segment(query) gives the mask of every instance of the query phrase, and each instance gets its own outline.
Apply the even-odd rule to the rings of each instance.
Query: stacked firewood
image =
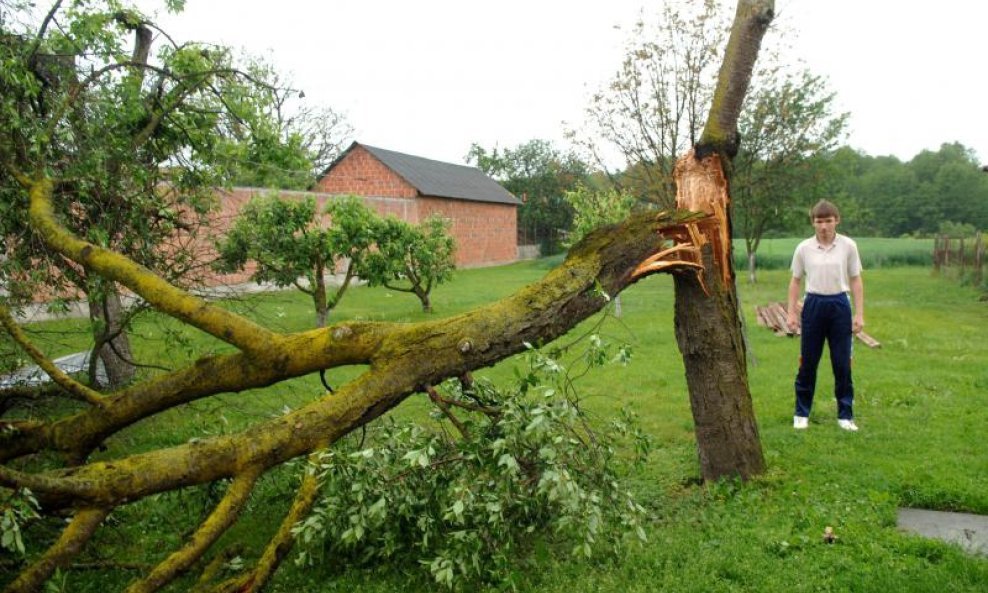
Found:
[[[781,302],[775,302],[762,306],[756,306],[755,310],[758,325],[768,328],[778,336],[792,336],[801,334],[799,323],[802,304],[797,302],[797,326],[794,331],[788,327],[787,316],[787,306]],[[854,335],[870,348],[877,348],[882,345],[871,336],[862,331]]]

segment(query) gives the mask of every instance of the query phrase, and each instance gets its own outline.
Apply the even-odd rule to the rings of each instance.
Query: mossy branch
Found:
[[[78,511],[53,545],[30,567],[19,574],[17,578],[5,588],[4,593],[33,593],[41,590],[43,583],[49,579],[56,569],[67,566],[71,560],[81,552],[83,548],[109,513],[109,509],[97,508],[86,508]]]
[[[103,406],[104,398],[102,394],[73,379],[54,364],[55,363],[35,346],[13,318],[7,306],[0,304],[0,323],[11,337],[46,374],[69,395],[77,399],[98,407]]]
[[[319,459],[320,449],[310,455],[306,469],[292,505],[275,534],[265,547],[261,557],[253,569],[221,584],[214,589],[213,593],[224,591],[240,591],[250,593],[262,590],[292,548],[295,540],[294,527],[308,515],[315,504],[322,485],[316,476],[313,466]]]
[[[106,278],[120,283],[148,302],[154,308],[218,338],[259,359],[263,359],[273,343],[277,342],[278,335],[236,314],[215,306],[176,287],[151,271],[123,255],[79,239],[57,221],[52,205],[53,183],[49,178],[39,177],[31,181],[29,214],[32,226],[48,245],[67,258]]]
[[[369,371],[339,389],[335,396],[323,398],[292,413],[258,424],[239,434],[223,436],[124,458],[35,474],[24,474],[0,467],[0,483],[11,486],[27,485],[46,506],[109,506],[180,487],[233,477],[252,467],[272,467],[333,441],[383,414],[422,387],[490,365],[525,349],[524,343],[555,339],[608,303],[600,291],[613,296],[642,276],[634,274],[640,263],[669,245],[663,234],[682,235],[684,226],[695,223],[702,215],[680,212],[640,213],[620,225],[593,233],[571,251],[566,261],[541,280],[496,303],[451,318],[413,324],[383,324],[371,327],[372,338],[357,349],[369,356]],[[247,377],[238,384],[232,368],[225,387],[235,391],[259,375],[270,383],[306,368],[299,361],[327,361],[328,352],[347,352],[347,340],[361,341],[361,337],[344,331],[340,325],[287,338],[309,340],[322,348],[282,351],[282,342],[273,346],[275,366],[260,372],[255,360],[243,359],[237,371]],[[662,270],[693,273],[687,265]],[[158,392],[156,397],[169,398],[168,392]],[[334,333],[340,341],[332,343]]]
[[[208,518],[204,521],[181,549],[176,551],[158,565],[144,578],[132,584],[126,589],[125,593],[154,593],[170,583],[177,577],[189,569],[191,565],[198,561],[213,543],[235,523],[246,503],[258,479],[264,473],[258,468],[251,468],[237,476],[229,485],[226,494]]]

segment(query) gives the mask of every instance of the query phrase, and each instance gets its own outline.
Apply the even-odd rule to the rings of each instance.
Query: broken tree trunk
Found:
[[[775,3],[771,0],[739,0],[717,86],[703,133],[694,150],[679,159],[674,173],[677,187],[677,207],[707,213],[710,217],[701,228],[703,237],[696,242],[704,269],[700,275],[677,275],[675,282],[675,320],[677,341],[683,357],[695,425],[701,476],[705,481],[733,475],[745,479],[763,472],[765,468],[747,377],[746,356],[732,266],[729,183],[726,168],[738,149],[737,124],[762,39],[773,17]]]
[[[727,188],[719,158],[715,153],[699,161],[691,153],[679,160],[676,171],[678,189],[677,204],[682,208],[706,212],[712,215],[700,228],[702,237],[697,241],[704,269],[699,275],[679,274],[675,276],[675,333],[683,357],[695,428],[702,479],[707,480],[728,476],[751,477],[764,471],[765,466],[747,377],[746,354],[730,263],[730,246],[726,208]]]

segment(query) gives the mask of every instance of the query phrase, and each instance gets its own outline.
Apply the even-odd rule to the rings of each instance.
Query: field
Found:
[[[932,266],[933,239],[854,238],[858,244],[863,266],[867,269],[902,266]],[[795,246],[803,239],[795,238],[771,238],[762,240],[756,254],[759,269],[788,269]],[[747,269],[747,262],[744,241],[736,239],[734,243],[735,266],[739,269]]]
[[[856,416],[862,431],[852,434],[838,430],[828,374],[823,371],[809,431],[796,433],[791,427],[793,378],[798,358],[798,341],[777,337],[754,324],[754,305],[784,299],[788,276],[784,269],[762,270],[758,285],[739,284],[750,349],[750,379],[768,473],[744,485],[728,481],[699,487],[691,418],[681,362],[673,335],[671,279],[664,276],[648,278],[621,294],[622,318],[608,320],[601,331],[607,339],[632,345],[632,362],[591,373],[579,381],[586,408],[597,418],[608,418],[626,404],[636,411],[655,446],[648,466],[627,479],[630,487],[649,509],[648,542],[588,561],[570,557],[568,547],[540,537],[505,582],[482,586],[487,590],[568,592],[579,591],[831,591],[988,591],[988,560],[969,556],[954,547],[897,532],[896,508],[906,506],[988,513],[988,454],[984,438],[988,417],[988,306],[973,288],[932,276],[928,267],[869,266],[866,260],[867,331],[884,345],[876,350],[855,346]],[[106,456],[222,433],[321,395],[317,377],[306,377],[261,391],[231,395],[192,405],[126,432],[110,444]],[[99,537],[96,556],[122,554],[132,562],[151,562],[204,512],[205,493],[191,492],[160,497],[123,509]],[[302,570],[287,561],[270,591],[435,591],[427,572],[415,564],[356,569],[331,564]],[[542,260],[495,268],[460,271],[451,285],[438,287],[433,298],[437,316],[449,315],[498,298],[543,275],[554,261]],[[285,472],[268,478],[257,492],[243,523],[229,536],[244,541],[248,558],[273,527],[272,519],[290,500],[292,474]],[[347,296],[333,318],[420,320],[424,318],[413,297],[360,287]],[[253,297],[233,305],[272,325],[294,330],[312,325],[309,305],[301,296],[287,292]],[[139,351],[146,355],[160,349],[161,340],[185,345],[188,354],[209,346],[164,322],[145,322]],[[69,581],[66,591],[116,590],[130,575],[120,572],[88,572]],[[862,254],[917,251],[899,242],[862,241]],[[393,413],[403,418],[424,418],[428,405],[415,396]],[[65,352],[81,346],[57,334],[65,322],[37,326],[36,335],[62,340]],[[497,381],[510,381],[516,360],[481,372]],[[821,540],[825,526],[834,527],[838,540],[829,546]],[[329,380],[338,384],[356,371],[332,371]],[[787,244],[780,239],[764,245],[783,254]],[[140,531],[127,526],[128,518],[146,521]]]

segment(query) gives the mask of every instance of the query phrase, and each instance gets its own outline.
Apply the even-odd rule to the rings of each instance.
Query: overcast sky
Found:
[[[359,142],[439,160],[461,163],[473,141],[485,147],[511,147],[534,138],[546,138],[563,147],[564,120],[572,126],[580,122],[589,97],[617,71],[631,27],[643,11],[647,18],[658,13],[659,0],[500,0],[494,3],[459,0],[371,0],[351,1],[296,0],[187,0],[186,11],[176,16],[162,15],[159,21],[178,41],[200,40],[226,44],[268,57],[306,93],[306,99],[345,112]],[[894,155],[906,161],[923,149],[935,150],[944,142],[957,141],[976,150],[982,162],[988,163],[988,112],[983,92],[986,87],[988,3],[981,0],[776,0],[776,13],[794,33],[790,43],[812,72],[826,76],[842,110],[851,112],[849,144],[871,155]],[[141,0],[142,7],[157,5],[153,0]]]

